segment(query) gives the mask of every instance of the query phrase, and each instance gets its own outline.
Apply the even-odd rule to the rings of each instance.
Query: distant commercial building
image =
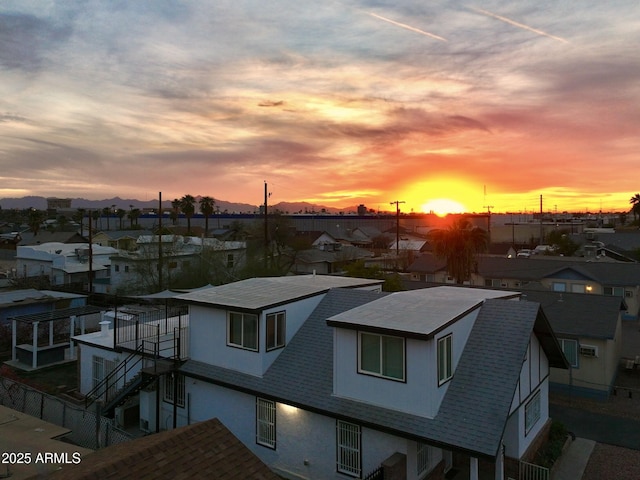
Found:
[[[70,197],[65,199],[53,197],[49,197],[47,200],[47,209],[50,210],[67,209],[71,208],[71,201]]]

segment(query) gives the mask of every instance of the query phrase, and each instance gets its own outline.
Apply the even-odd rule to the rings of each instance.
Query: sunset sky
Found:
[[[33,195],[99,199],[117,196],[147,200],[158,196],[170,199],[189,193],[256,205],[262,203],[265,180],[272,195],[269,202],[306,201],[333,207],[363,204],[372,209],[394,209],[390,202],[403,200],[402,211],[419,211],[432,199],[451,199],[468,211],[520,212],[538,210],[541,194],[545,211],[628,211],[630,197],[640,190],[640,4],[637,0],[568,2],[496,0],[482,2],[361,0],[330,1],[266,0],[3,0],[0,4],[0,198]]]

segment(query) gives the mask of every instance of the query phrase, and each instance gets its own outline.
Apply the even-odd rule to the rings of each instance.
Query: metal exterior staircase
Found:
[[[124,403],[130,397],[138,393],[142,389],[151,384],[157,378],[152,374],[140,371],[128,381],[127,381],[123,387],[115,392],[106,402],[102,409],[102,415],[112,418],[116,408]]]

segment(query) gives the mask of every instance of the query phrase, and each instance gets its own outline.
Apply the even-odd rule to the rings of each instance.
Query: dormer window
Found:
[[[453,375],[452,364],[452,336],[451,334],[437,340],[437,346],[438,384],[439,386],[451,379]]]
[[[388,379],[405,381],[405,342],[404,338],[363,332],[359,332],[359,365],[358,369],[359,373],[383,377]]]
[[[254,351],[258,351],[258,315],[234,312],[229,312],[228,323],[228,345]]]
[[[283,347],[285,346],[285,312],[280,312],[276,313],[271,313],[266,315],[266,350],[271,350]]]

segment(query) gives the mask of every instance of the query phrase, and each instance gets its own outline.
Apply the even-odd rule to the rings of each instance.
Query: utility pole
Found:
[[[491,242],[491,209],[495,207],[491,205],[487,205],[489,206],[485,206],[482,208],[487,208],[488,231],[488,238],[490,244]]]
[[[91,215],[93,211],[89,210],[89,274],[88,285],[89,295],[91,295],[93,290],[93,256],[92,241],[93,243],[91,224]]]
[[[163,277],[162,273],[163,265],[162,239],[162,192],[159,192],[159,197],[158,220],[158,256],[159,254],[158,263],[158,286],[160,292],[163,288]]]
[[[400,210],[399,205],[405,203],[405,201],[400,201],[396,200],[389,203],[392,205],[396,204],[396,257],[397,255],[396,262],[396,269],[397,269],[399,257],[399,243],[400,237],[399,232],[399,228]]]
[[[539,233],[540,237],[539,243],[543,245],[543,196],[541,193],[540,198],[540,235]]]
[[[268,193],[268,188],[267,183],[268,182],[264,181],[264,266],[266,271],[267,263],[267,258],[269,246],[268,227],[268,216],[267,209],[268,197],[272,194]]]
[[[489,245],[491,242],[491,208],[495,207],[491,205],[487,205],[482,207],[487,209],[488,219],[488,228],[487,233],[488,231],[488,235]],[[483,186],[484,197],[484,201],[485,205],[487,203],[486,198],[486,185]]]

